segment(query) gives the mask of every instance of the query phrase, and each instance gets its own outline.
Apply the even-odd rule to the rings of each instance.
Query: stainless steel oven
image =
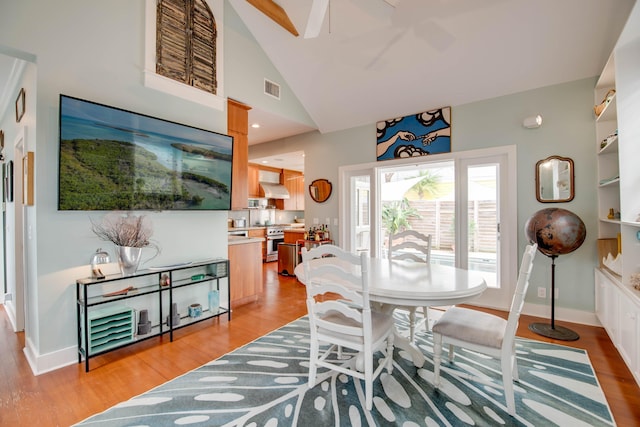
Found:
[[[266,226],[266,251],[265,262],[273,262],[278,260],[278,244],[284,242],[284,227],[277,225],[272,226]]]

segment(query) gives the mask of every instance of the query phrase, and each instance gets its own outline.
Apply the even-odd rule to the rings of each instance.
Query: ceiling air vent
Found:
[[[264,81],[264,93],[277,99],[280,100],[280,85],[266,79]]]

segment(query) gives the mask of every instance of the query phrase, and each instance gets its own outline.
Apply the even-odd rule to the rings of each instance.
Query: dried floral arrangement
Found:
[[[122,215],[115,213],[108,213],[100,223],[96,223],[91,219],[92,231],[102,240],[113,242],[117,246],[140,248],[150,246],[158,248],[150,239],[153,232],[151,221],[144,215],[139,216],[131,214]]]
[[[636,274],[631,274],[630,278],[630,282],[634,289],[639,290],[640,290],[640,273],[634,273]]]

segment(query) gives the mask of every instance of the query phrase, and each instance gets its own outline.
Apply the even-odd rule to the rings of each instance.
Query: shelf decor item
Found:
[[[130,276],[134,275],[138,268],[141,259],[142,253],[142,247],[116,246],[116,253],[120,269],[123,276]]]
[[[163,287],[166,287],[170,285],[170,279],[168,275],[167,274],[163,274],[161,277],[160,285]]]
[[[99,266],[102,264],[106,264],[111,262],[110,259],[109,254],[100,248],[98,248],[91,258],[90,262],[92,274],[92,277],[101,280],[105,278],[105,274],[101,271]]]
[[[610,102],[616,92],[614,89],[610,89],[607,93],[604,98],[600,104],[594,106],[594,112],[597,118],[598,117],[599,117],[602,112],[605,108]]]
[[[202,308],[201,304],[197,303],[193,303],[195,304],[191,304],[188,308],[188,312],[190,318],[196,318],[202,315]]]
[[[217,313],[219,310],[220,305],[219,298],[219,291],[217,290],[211,290],[208,294],[208,299],[209,309],[210,313]]]
[[[573,341],[579,339],[579,335],[570,329],[555,325],[555,259],[560,255],[572,252],[579,248],[586,238],[586,226],[577,215],[570,211],[558,208],[548,208],[537,211],[525,223],[525,233],[530,243],[538,243],[538,250],[552,260],[551,271],[551,323],[531,323],[528,328],[535,333],[547,337],[567,341]]]
[[[142,309],[139,314],[139,318],[137,334],[140,335],[144,335],[148,334],[151,330],[151,322],[148,318],[148,310],[146,309]]]
[[[142,255],[142,248],[147,247],[152,247],[156,249],[156,254],[150,259],[153,259],[159,252],[159,247],[149,239],[153,232],[150,220],[144,215],[139,215],[128,214],[124,215],[113,213],[109,213],[103,219],[101,223],[96,223],[92,221],[92,230],[101,240],[110,241],[116,246],[116,253],[121,272],[123,276],[131,276],[137,271]]]
[[[170,326],[174,327],[179,325],[180,323],[180,315],[177,308],[177,303],[173,303],[171,307],[171,314],[167,316],[166,322],[168,326]]]

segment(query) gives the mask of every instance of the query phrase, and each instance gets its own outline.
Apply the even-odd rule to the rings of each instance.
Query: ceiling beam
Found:
[[[246,0],[248,2],[267,16],[292,34],[297,37],[299,34],[297,30],[282,7],[277,4],[272,0]]]
[[[320,32],[326,13],[329,4],[329,0],[313,0],[312,6],[305,31],[304,38],[314,38],[318,36]]]

